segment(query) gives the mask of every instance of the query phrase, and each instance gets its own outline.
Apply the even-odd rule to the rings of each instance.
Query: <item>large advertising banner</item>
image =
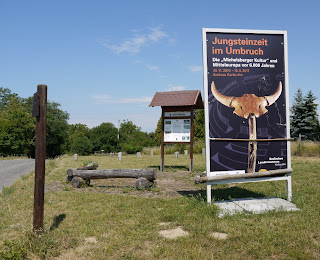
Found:
[[[207,70],[205,75],[206,115],[209,123],[206,124],[209,140],[210,172],[236,171],[247,172],[249,167],[252,148],[256,152],[254,172],[288,168],[288,142],[284,139],[289,138],[288,104],[287,100],[286,55],[286,32],[280,31],[242,31],[238,30],[228,31],[205,29],[204,34],[204,62]],[[238,139],[281,139],[277,141],[269,141],[253,142],[251,149],[249,143]]]

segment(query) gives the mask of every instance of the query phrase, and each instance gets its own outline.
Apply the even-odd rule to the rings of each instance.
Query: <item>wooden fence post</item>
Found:
[[[47,110],[47,85],[37,85],[37,93],[34,94],[33,112],[33,116],[36,117],[36,136],[35,159],[35,174],[34,197],[34,201],[33,224],[33,231],[40,234],[43,230],[44,206],[44,196],[45,174],[45,168],[46,146],[46,132]]]

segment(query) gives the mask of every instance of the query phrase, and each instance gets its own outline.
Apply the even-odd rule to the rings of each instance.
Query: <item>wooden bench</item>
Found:
[[[90,184],[90,179],[98,179],[121,178],[133,178],[137,179],[136,184],[136,188],[140,190],[149,188],[154,182],[156,178],[156,173],[157,173],[156,169],[105,169],[101,170],[93,169],[89,169],[85,167],[70,169],[67,170],[67,181],[71,181],[73,187],[77,188],[81,188],[82,183],[87,182],[85,183]]]

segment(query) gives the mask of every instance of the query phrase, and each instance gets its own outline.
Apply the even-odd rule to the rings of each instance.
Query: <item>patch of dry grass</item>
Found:
[[[301,142],[291,142],[291,153],[293,156],[312,157],[319,157],[320,155],[320,142],[307,141],[303,141]]]

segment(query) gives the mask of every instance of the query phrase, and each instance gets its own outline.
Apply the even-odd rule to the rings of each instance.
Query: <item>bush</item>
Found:
[[[71,145],[71,152],[76,154],[83,155],[87,155],[91,153],[92,148],[92,144],[90,140],[83,134],[79,134],[75,136]]]
[[[134,146],[129,144],[127,145],[123,145],[122,150],[123,151],[127,153],[128,154],[134,154],[138,152],[140,152],[144,149],[143,148],[142,146]]]

